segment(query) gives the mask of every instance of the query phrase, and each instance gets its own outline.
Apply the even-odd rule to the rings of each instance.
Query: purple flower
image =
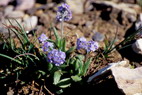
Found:
[[[99,46],[98,42],[92,41],[88,41],[87,45],[88,43],[87,48],[87,52],[94,51],[96,51],[99,47]]]
[[[92,41],[85,41],[87,40],[83,37],[82,37],[78,39],[77,42],[77,49],[80,50],[78,49],[83,49],[87,51],[88,52],[97,50],[99,47],[99,46],[98,42]]]
[[[57,13],[57,17],[56,17],[58,21],[68,21],[72,18],[72,14],[70,8],[68,7],[70,6],[64,3],[63,5],[62,3],[62,5],[58,7]]]
[[[42,46],[42,50],[45,52],[49,52],[52,48],[53,49],[54,46],[53,43],[49,42],[45,42]]]
[[[59,66],[65,62],[66,54],[63,52],[59,50],[55,49],[53,49],[53,50],[49,52],[47,56],[48,62],[55,64],[57,66]]]
[[[85,38],[84,37],[80,37],[82,38],[77,39],[77,49],[85,49],[86,51],[87,47],[87,42]]]
[[[38,39],[40,43],[44,43],[48,38],[43,32],[40,36],[39,38],[38,36]]]

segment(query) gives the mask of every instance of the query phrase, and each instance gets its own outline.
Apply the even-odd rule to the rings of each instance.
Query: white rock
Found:
[[[76,14],[80,14],[83,13],[84,9],[83,8],[84,0],[66,0],[67,4],[69,5],[71,10],[72,10],[72,12]]]
[[[12,23],[12,25],[14,25],[14,26],[18,26],[17,22],[18,22],[19,24],[21,24],[22,20],[21,18],[18,18],[14,20],[9,18],[9,19],[2,19],[2,21],[1,21],[3,24],[6,24],[6,25],[11,25],[10,22]],[[17,20],[15,21],[15,20]],[[18,21],[16,22],[16,21]],[[10,22],[9,21],[10,21]]]
[[[134,69],[127,68],[123,67],[114,67],[110,69],[112,70],[111,71],[116,83],[117,83],[118,88],[122,90],[125,94],[126,95],[142,95],[137,93],[141,93],[142,91],[142,67],[141,67]]]
[[[135,24],[135,30],[137,30],[142,27],[142,12],[139,16],[139,17]],[[142,31],[141,31],[136,34],[141,37],[142,37]]]
[[[124,66],[128,66],[128,62],[126,61],[122,61],[115,63],[111,63],[107,66],[101,69],[96,73],[90,77],[89,78],[87,81],[87,82],[91,82],[92,80],[96,78],[97,80],[97,76],[98,77],[109,72],[111,68],[121,66],[126,67]]]
[[[29,31],[35,28],[38,22],[38,20],[37,16],[31,16],[33,17],[29,17],[25,19],[24,20],[23,25],[26,31]]]
[[[0,5],[4,6],[8,5],[8,3],[12,0],[0,0]]]
[[[18,5],[16,6],[16,10],[25,10],[29,9],[33,7],[35,3],[35,0],[16,0]]]
[[[142,93],[135,93],[137,94],[132,94],[135,95],[142,95]]]
[[[136,42],[132,44],[132,47],[133,51],[139,54],[142,54],[142,38],[141,38],[137,40],[136,41]]]
[[[6,16],[11,13],[14,9],[14,6],[10,5],[8,6],[4,9],[4,15]]]
[[[20,11],[11,11],[13,12],[7,13],[7,17],[10,18],[20,18],[24,17],[24,12]]]

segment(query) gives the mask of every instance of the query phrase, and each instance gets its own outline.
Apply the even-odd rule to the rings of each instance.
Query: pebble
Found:
[[[4,15],[6,16],[10,14],[14,9],[14,6],[10,5],[8,6],[4,9]]]
[[[8,5],[8,3],[12,0],[0,0],[0,5],[4,6]]]
[[[83,13],[84,9],[83,8],[83,4],[85,0],[66,0],[67,4],[69,5],[71,10],[72,10],[72,12],[76,14],[80,14]]]
[[[29,31],[35,28],[38,22],[38,17],[36,16],[30,16],[32,17],[28,17],[24,19],[23,26],[24,26],[26,31]]]
[[[16,0],[17,2],[16,10],[26,10],[30,9],[34,6],[35,2],[35,0],[29,0],[31,1],[27,0]]]
[[[105,36],[101,33],[99,32],[95,32],[95,33],[92,37],[93,40],[95,41],[99,41],[100,42],[104,40]]]
[[[132,46],[133,51],[138,54],[142,54],[142,38],[141,38],[137,40],[135,40],[137,41],[133,43]]]
[[[8,19],[9,18],[22,18],[24,16],[24,12],[22,11],[13,11],[7,14]]]

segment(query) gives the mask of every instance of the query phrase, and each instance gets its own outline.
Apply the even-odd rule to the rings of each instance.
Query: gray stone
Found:
[[[35,3],[35,0],[29,0],[31,1],[27,0],[16,0],[17,2],[16,10],[27,10],[33,7]]]
[[[13,11],[9,13],[7,13],[7,17],[10,18],[20,18],[24,17],[25,13],[24,15],[24,12],[20,11]]]
[[[4,9],[4,15],[6,16],[10,14],[14,9],[14,6],[10,5],[8,6]]]
[[[133,43],[132,46],[133,51],[137,53],[138,54],[142,54],[142,38],[138,39],[137,38],[136,42]]]
[[[8,5],[8,3],[12,0],[0,0],[0,5],[4,6]]]
[[[95,32],[93,36],[92,37],[93,40],[96,41],[103,41],[105,37],[102,33],[98,32]]]
[[[111,10],[110,13],[111,14],[108,14],[110,18],[113,22],[117,20],[118,20],[119,25],[120,24],[127,25],[130,23],[135,22],[137,18],[137,14],[139,13],[141,9],[138,5],[134,4],[118,3],[120,4],[116,3],[115,3],[111,1],[97,1],[99,0],[93,2],[101,6],[101,5],[104,6],[105,6],[109,9],[105,11]]]

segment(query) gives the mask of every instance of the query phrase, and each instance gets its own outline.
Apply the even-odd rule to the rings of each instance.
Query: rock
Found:
[[[85,12],[89,12],[89,11],[93,10],[94,6],[93,8],[93,5],[92,5],[90,0],[86,0],[85,4],[84,9]]]
[[[99,32],[95,32],[93,36],[92,37],[93,40],[95,41],[99,41],[99,42],[104,40],[105,36],[101,33]]]
[[[135,93],[137,94],[132,94],[135,95],[142,95],[142,93]]]
[[[20,11],[13,11],[9,13],[8,12],[6,16],[9,18],[22,18],[24,16],[24,12]]]
[[[102,17],[104,18],[102,19],[111,20],[114,22],[116,20],[118,20],[118,23],[123,25],[127,25],[128,24],[136,21],[137,15],[140,11],[141,10],[139,6],[135,4],[131,4],[121,3],[117,4],[119,3],[115,3],[111,1],[94,1],[93,3],[95,8],[101,10],[103,10],[101,14],[101,18]]]
[[[116,82],[118,86],[118,88],[122,90],[125,94],[126,95],[135,95],[137,93],[141,93],[142,91],[142,67],[141,67],[134,69],[127,68],[121,67],[113,67],[112,69],[111,67],[112,75],[113,75]]]
[[[122,61],[115,63],[111,63],[107,66],[101,69],[96,73],[90,77],[89,78],[87,81],[87,82],[91,82],[93,79],[97,80],[102,76],[107,73],[112,69],[110,68],[116,67],[120,67],[118,66],[125,67],[129,67],[129,65],[127,61]]]
[[[16,10],[26,10],[30,9],[34,6],[35,2],[35,0],[29,0],[31,1],[27,0],[16,0],[17,2]]]
[[[135,30],[137,30],[141,28],[142,26],[142,12],[139,16],[139,17],[135,24]],[[136,34],[140,37],[142,37],[142,31],[141,31]]]
[[[142,54],[142,38],[141,38],[137,40],[135,40],[137,41],[133,43],[132,46],[133,51],[137,53],[138,54]]]
[[[85,0],[66,0],[67,4],[69,5],[71,10],[72,10],[73,13],[78,14],[82,14],[84,12],[83,5]]]
[[[45,24],[43,25],[48,26],[50,24],[51,18],[49,17],[50,16],[44,13],[42,14],[40,14],[39,17],[39,22]],[[37,16],[38,16],[38,15],[37,14]]]
[[[4,15],[6,16],[11,13],[14,9],[14,6],[10,5],[8,6],[4,9]]]
[[[0,33],[1,33],[5,36],[3,37],[7,39],[9,37],[9,33],[8,30],[5,25],[9,26],[12,25],[8,22],[10,21],[11,22],[13,26],[17,26],[18,27],[17,21],[19,23],[21,23],[22,19],[17,19],[16,18],[17,22],[15,20],[11,19],[7,20],[9,19],[5,19],[3,18],[0,23]],[[14,37],[15,36],[14,32],[10,32],[12,37]]]
[[[14,95],[14,92],[12,88],[10,86],[9,88],[9,92],[8,90],[7,95]]]
[[[20,24],[21,24],[22,20],[21,18],[18,18],[14,20],[9,18],[9,19],[3,19],[1,22],[2,22],[3,24],[6,24],[6,25],[11,25],[10,22],[12,23],[12,25],[14,25],[14,26],[18,26],[17,22]],[[15,21],[15,20],[17,20]],[[9,22],[9,21],[11,21]],[[18,21],[16,22],[16,21]],[[3,26],[4,26],[4,25]]]
[[[8,5],[9,2],[13,0],[0,0],[0,5],[4,6]]]
[[[23,24],[24,27],[26,31],[29,31],[35,28],[38,22],[38,17],[36,16],[30,16],[32,17],[25,18]]]
[[[121,2],[134,4],[136,3],[136,0],[118,0]]]

